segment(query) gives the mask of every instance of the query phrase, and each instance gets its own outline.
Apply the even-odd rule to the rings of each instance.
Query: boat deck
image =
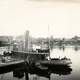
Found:
[[[41,64],[46,65],[67,65],[71,64],[71,61],[69,59],[68,61],[64,60],[43,60],[45,61],[40,61]]]

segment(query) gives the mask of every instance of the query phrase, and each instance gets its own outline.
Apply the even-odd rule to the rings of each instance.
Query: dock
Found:
[[[25,67],[25,63],[27,68],[28,66],[29,68],[28,64],[30,64],[30,65],[34,63],[37,63],[35,62],[41,59],[45,59],[45,56],[49,54],[48,53],[44,53],[30,52],[18,52],[12,51],[12,53],[10,53],[10,57],[13,58],[12,60],[4,62],[0,62],[0,71],[2,72],[6,71],[4,70],[10,71],[16,68],[21,68]],[[14,60],[13,61],[13,59],[14,59]]]
[[[0,74],[10,72],[16,69],[23,68],[25,68],[25,64],[24,60],[18,60],[20,61],[16,61],[4,63],[0,63]],[[26,66],[27,68],[27,65]]]
[[[24,63],[24,60],[19,60],[21,61],[16,61],[10,62],[0,63],[0,69],[2,67],[6,67],[12,65],[16,65],[22,63]]]

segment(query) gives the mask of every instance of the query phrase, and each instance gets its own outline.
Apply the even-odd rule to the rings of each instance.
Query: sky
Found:
[[[80,36],[80,1],[78,0],[0,0],[0,35],[9,35],[13,36],[24,35],[26,30],[29,30],[30,31],[30,35],[34,37],[44,37],[51,36],[59,38],[64,38],[62,37],[68,38],[72,37],[76,35]],[[48,28],[49,26],[49,30]]]

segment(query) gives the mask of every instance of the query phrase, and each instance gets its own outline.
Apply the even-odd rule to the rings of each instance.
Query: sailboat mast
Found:
[[[48,26],[48,42],[49,54],[49,60],[50,58],[50,40],[49,37],[50,39],[49,34],[49,24]]]

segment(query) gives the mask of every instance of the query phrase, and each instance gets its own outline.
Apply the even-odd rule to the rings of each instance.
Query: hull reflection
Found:
[[[12,71],[16,69],[17,69],[21,68],[19,69],[24,68],[25,64],[23,63],[19,63],[21,64],[14,65],[4,66],[0,67],[0,74],[7,73]]]
[[[32,71],[28,72],[31,74],[36,74],[36,75],[45,77],[50,78],[50,76],[53,72],[53,74],[63,75],[67,75],[71,74],[72,68],[71,68],[67,66],[65,67],[59,67],[61,68],[57,67],[58,68],[55,67],[49,68],[46,70],[42,70],[37,68],[36,70],[36,68]]]
[[[42,69],[34,66],[30,67],[26,66],[27,67],[19,67],[15,68],[11,69],[13,68],[8,68],[4,70],[3,69],[1,70],[0,68],[0,74],[11,72],[13,72],[13,77],[19,78],[19,79],[24,77],[25,75],[25,80],[28,80],[29,78],[28,73],[32,74],[31,75],[35,74],[39,76],[45,77],[50,79],[50,75],[53,74],[63,75],[67,75],[71,74],[72,68],[71,70],[70,66],[60,67],[56,67],[58,66],[54,67],[56,66],[50,67],[47,69]]]
[[[71,74],[72,69],[68,67],[64,68],[58,68],[60,69],[54,68],[50,70],[51,72],[52,73],[62,75],[67,75]]]
[[[14,70],[13,73],[13,77],[21,78],[24,77],[24,73],[23,69],[17,69],[19,70]]]
[[[54,66],[53,68],[50,68],[46,70],[44,70],[34,67],[32,69],[29,69],[27,72],[24,67],[24,69],[16,69],[13,71],[13,77],[21,78],[24,77],[24,74],[27,73],[27,76],[29,72],[32,75],[36,74],[37,76],[45,77],[50,79],[50,76],[51,74],[58,74],[58,75],[68,75],[71,74],[72,69],[70,67],[66,66],[65,68],[62,67],[62,68],[60,67],[60,68],[55,68]],[[25,75],[26,76],[26,75]],[[26,79],[25,80],[26,80]]]

